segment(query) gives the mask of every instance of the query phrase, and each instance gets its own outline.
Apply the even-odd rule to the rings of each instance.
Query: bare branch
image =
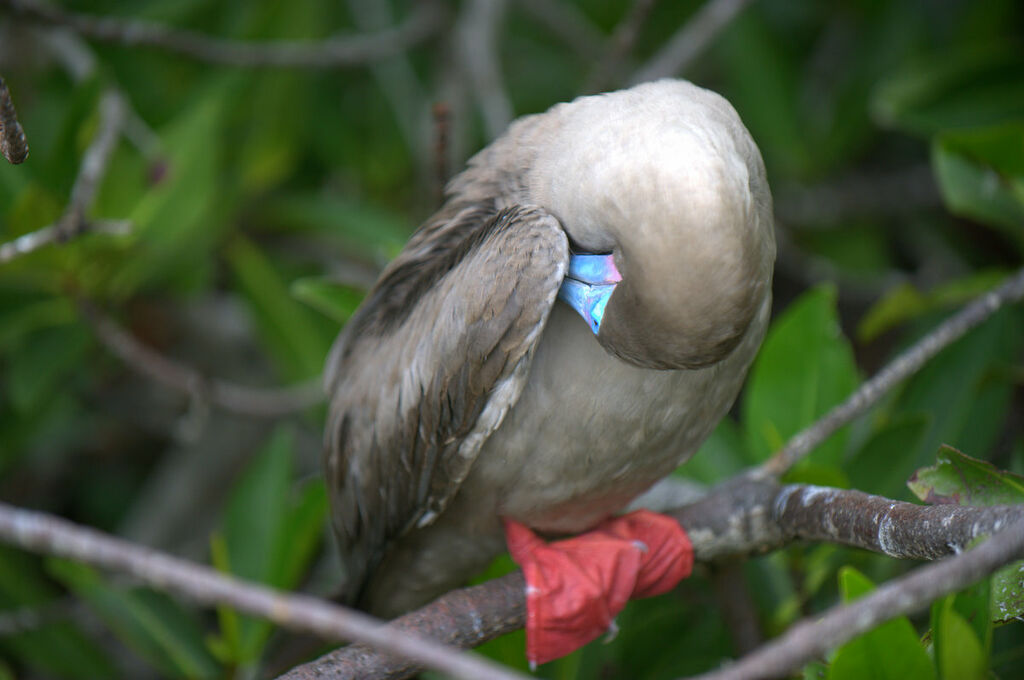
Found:
[[[1024,269],[1020,269],[996,289],[980,296],[893,360],[869,380],[864,383],[845,401],[835,407],[815,423],[791,438],[783,448],[759,468],[759,474],[782,475],[837,430],[865,412],[901,381],[917,372],[935,355],[984,321],[1006,304],[1020,301],[1024,294]]]
[[[539,24],[555,35],[586,60],[599,59],[605,49],[605,35],[575,4],[561,0],[518,0],[517,4]]]
[[[830,650],[891,619],[920,610],[939,597],[963,588],[985,577],[1000,567],[1024,556],[1024,520],[1018,520],[979,546],[967,552],[935,564],[925,566],[905,576],[888,582],[860,600],[833,608],[824,614],[798,623],[773,642],[722,670],[698,676],[699,680],[751,680],[783,677],[798,669],[807,662],[822,656]]]
[[[645,64],[634,74],[631,82],[634,84],[677,75],[686,70],[693,60],[703,52],[726,26],[749,4],[751,0],[708,0],[678,32]]]
[[[507,128],[513,117],[513,109],[504,86],[498,54],[500,24],[505,12],[506,0],[468,0],[458,21],[456,31],[463,66],[466,70],[483,117],[488,138],[493,140]]]
[[[369,68],[384,95],[390,102],[397,124],[424,179],[429,175],[431,159],[429,137],[431,124],[427,97],[418,75],[406,55],[399,53],[390,58],[375,61],[369,64]],[[377,0],[348,0],[347,5],[360,30],[367,32],[382,30],[394,22],[390,3]]]
[[[48,244],[67,241],[92,228],[92,224],[87,223],[85,215],[94,198],[105,173],[125,120],[125,103],[121,94],[113,90],[108,90],[101,97],[99,108],[100,117],[98,131],[83,156],[71,193],[69,204],[61,218],[55,223],[0,245],[0,264],[8,262],[19,256],[32,252]],[[130,225],[124,221],[104,221],[99,224],[100,230],[109,233],[121,234],[130,229]]]
[[[609,48],[593,69],[584,90],[589,93],[601,91],[618,81],[622,60],[629,55],[639,37],[639,33],[657,0],[634,0],[626,15],[615,28],[609,42]]]
[[[10,93],[4,80],[0,76],[0,152],[10,164],[19,164],[25,161],[30,153],[24,131],[17,118],[16,111]]]
[[[84,224],[85,214],[95,197],[124,124],[126,107],[123,96],[115,90],[107,90],[101,97],[99,106],[100,120],[98,132],[83,156],[77,177],[72,188],[69,204],[58,226],[64,224],[69,237],[78,232]]]
[[[450,175],[448,159],[449,159],[449,145],[451,126],[451,109],[446,102],[436,102],[431,109],[434,122],[434,198],[438,205],[442,204],[444,200],[444,190]]]
[[[89,39],[125,45],[157,48],[196,60],[225,65],[251,68],[263,67],[343,68],[378,60],[401,52],[423,41],[438,31],[445,23],[444,7],[435,1],[421,0],[414,11],[399,25],[373,34],[341,35],[319,41],[279,41],[260,43],[218,38],[186,30],[177,29],[149,21],[101,17],[71,12],[34,0],[0,0],[0,9],[6,9],[18,17],[45,24],[66,27]]]
[[[521,571],[517,571],[477,586],[452,591],[424,607],[393,621],[390,625],[395,629],[438,640],[459,648],[470,648],[522,628],[526,621],[525,584]],[[362,643],[334,651],[312,662],[298,666],[282,676],[280,680],[313,680],[328,677],[338,680],[388,680],[410,677],[422,670],[422,666],[397,656],[380,654]]]
[[[176,593],[206,605],[226,604],[240,611],[267,619],[278,625],[311,633],[332,640],[353,640],[368,643],[379,649],[414,659],[428,667],[468,680],[484,677],[510,680],[524,677],[483,659],[465,654],[442,644],[388,626],[365,614],[307,596],[293,595],[221,574],[213,569],[157,552],[47,514],[21,509],[0,502],[0,539],[23,549],[73,560],[96,567],[125,573],[148,585]]]
[[[6,263],[21,256],[39,249],[49,244],[66,241],[68,237],[66,230],[61,228],[61,223],[54,223],[24,235],[6,243],[0,244],[0,264]],[[87,228],[90,233],[101,233],[116,236],[124,236],[131,233],[133,226],[129,220],[97,220],[88,222]]]
[[[760,627],[757,606],[752,594],[741,562],[732,561],[712,566],[708,574],[714,591],[716,602],[726,628],[730,633],[733,643],[733,648],[737,656],[742,656],[756,649],[765,639]]]
[[[958,553],[979,536],[994,532],[1024,518],[1024,506],[997,506],[982,508],[946,505],[920,506],[853,491],[801,485],[780,486],[776,481],[742,476],[718,486],[700,500],[669,513],[685,527],[694,547],[695,559],[700,562],[720,562],[775,550],[797,540],[826,541],[909,559],[932,559]],[[451,592],[426,607],[391,622],[393,626],[464,647],[476,646],[525,625],[525,593],[521,571],[474,587]],[[318,660],[292,670],[285,678],[295,680],[325,677],[344,679],[378,680],[411,677],[418,669],[407,662],[378,654],[358,645],[333,651]]]
[[[202,402],[208,402],[235,413],[254,416],[273,417],[305,410],[321,402],[324,396],[319,379],[284,388],[258,388],[241,386],[223,380],[208,378],[196,369],[172,360],[147,347],[88,302],[79,300],[79,308],[101,342],[114,354],[139,373],[165,386],[186,394]]]

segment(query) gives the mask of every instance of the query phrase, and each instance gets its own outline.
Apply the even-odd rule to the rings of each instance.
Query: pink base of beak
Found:
[[[532,666],[562,657],[609,631],[616,616],[630,599],[654,596],[668,591],[691,573],[693,562],[692,545],[686,533],[674,519],[645,510],[607,520],[591,531],[570,539],[546,543],[527,527],[511,520],[505,520],[506,539],[512,558],[523,570],[527,585],[526,655]]]

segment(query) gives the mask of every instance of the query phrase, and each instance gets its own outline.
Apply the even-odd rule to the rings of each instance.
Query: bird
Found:
[[[342,599],[388,619],[416,608],[471,579],[506,549],[502,521],[513,520],[548,538],[584,533],[613,515],[691,456],[730,409],[766,331],[770,314],[775,245],[771,194],[759,148],[726,98],[682,79],[664,79],[613,92],[587,96],[515,120],[504,134],[476,154],[447,186],[445,204],[416,231],[399,255],[387,266],[334,343],[324,369],[329,401],[323,464],[342,567]]]

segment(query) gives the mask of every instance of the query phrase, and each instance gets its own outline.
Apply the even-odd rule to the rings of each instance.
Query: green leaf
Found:
[[[858,378],[852,351],[840,328],[836,308],[836,292],[832,286],[819,286],[805,293],[782,313],[770,329],[752,369],[743,404],[744,426],[747,443],[755,460],[764,460],[801,429],[811,424],[855,389]],[[844,454],[848,430],[844,427],[812,452],[811,460],[823,465],[838,466]]]
[[[277,559],[274,566],[272,581],[284,588],[291,588],[298,584],[314,557],[323,537],[328,515],[328,501],[325,480],[319,478],[306,485],[288,515],[287,523],[288,531],[285,537],[285,545],[276,551]]]
[[[702,445],[696,455],[677,469],[676,474],[709,484],[718,482],[743,470],[749,463],[749,455],[740,429],[732,419],[727,417],[722,420],[706,441]]]
[[[861,680],[868,677],[877,680],[935,680],[935,670],[912,625],[906,617],[899,617],[881,625],[845,644],[837,651],[829,669],[828,680]],[[873,584],[863,575],[852,567],[843,567],[839,574],[840,588],[845,603],[855,600],[874,590]]]
[[[941,352],[907,383],[898,397],[894,411],[908,413],[928,413],[932,416],[931,426],[910,469],[915,469],[931,463],[940,445],[949,444],[964,450],[987,451],[997,440],[1004,428],[1013,393],[1015,379],[1012,368],[1024,346],[1024,315],[1020,309],[1006,308],[997,313],[985,323]],[[917,325],[918,335],[923,335],[934,327],[935,320]]]
[[[976,459],[948,446],[944,446],[939,450],[936,465],[919,469],[908,481],[908,485],[916,496],[926,502],[981,506],[1024,503],[1024,477],[1011,472],[1000,470],[988,462]],[[999,621],[1007,621],[1024,615],[1024,561],[1009,564],[992,575],[992,603]]]
[[[293,502],[291,496],[294,435],[290,429],[278,428],[235,485],[224,511],[222,533],[212,543],[214,562],[218,568],[246,579],[285,589],[296,586],[316,552],[326,522],[327,512],[326,488],[321,480],[307,485]],[[228,650],[235,655],[232,661],[238,664],[251,664],[259,658],[273,624],[268,621],[234,613],[227,609],[220,611],[222,634],[220,652]]]
[[[337,195],[319,194],[296,194],[267,202],[254,218],[265,229],[272,229],[295,233],[305,233],[323,235],[337,239],[350,255],[355,254],[374,259],[389,259],[396,255],[410,235],[413,226],[403,217],[373,205],[356,201]]]
[[[1015,122],[971,130],[951,132],[938,136],[932,144],[932,160],[945,203],[952,213],[1008,229],[1010,234],[1021,239],[1024,235],[1024,122]]]
[[[717,47],[732,85],[728,95],[735,106],[744,113],[744,121],[759,142],[761,150],[770,166],[777,166],[787,175],[806,173],[811,164],[811,153],[800,113],[797,80],[798,66],[792,55],[770,28],[763,16],[763,8],[756,6],[739,15],[723,33]]]
[[[65,325],[77,319],[78,313],[69,299],[62,297],[41,296],[31,295],[22,290],[14,290],[0,289],[0,350],[5,350],[19,342],[26,336],[39,330]]]
[[[72,325],[57,329],[52,329],[37,333],[16,352],[12,353],[12,363],[8,385],[13,406],[24,412],[34,410],[43,399],[50,397],[56,388],[65,386],[61,384],[62,379],[77,369],[81,371],[81,366],[87,350],[92,344],[92,335],[82,325]]]
[[[178,282],[189,285],[197,278],[208,274],[208,259],[202,255],[212,250],[228,222],[220,217],[231,201],[221,184],[222,146],[225,106],[230,100],[232,79],[216,77],[188,107],[161,132],[162,148],[166,149],[167,176],[144,194],[128,216],[135,226],[136,242],[130,257],[120,267],[110,284],[113,293],[122,297],[144,284]]]
[[[232,241],[226,252],[227,259],[233,270],[240,290],[249,303],[262,338],[288,378],[301,379],[319,374],[333,337],[310,311],[295,300],[288,291],[287,286],[266,255],[249,240],[239,237]]]
[[[202,629],[194,618],[167,595],[142,588],[121,589],[108,586],[97,572],[86,566],[63,560],[49,560],[48,565],[50,573],[89,604],[119,638],[167,677],[210,678],[219,676],[219,666],[207,651],[202,638]]]
[[[974,627],[955,609],[956,595],[951,595],[934,602],[931,609],[932,638],[935,650],[935,659],[941,680],[984,680],[988,678],[988,650],[979,638]],[[983,611],[976,612],[978,618],[990,632],[991,625],[986,601]],[[987,597],[988,591],[986,586],[984,593]]]
[[[243,578],[272,585],[281,585],[275,582],[275,564],[282,558],[278,553],[283,547],[284,534],[287,529],[288,499],[294,438],[290,430],[280,427],[274,433],[266,446],[249,466],[231,493],[224,514],[223,531],[228,563],[232,573]],[[236,661],[243,664],[254,662],[260,655],[263,643],[273,627],[265,620],[238,615],[238,649],[241,656]]]
[[[344,323],[350,318],[365,296],[366,291],[353,286],[339,283],[327,277],[306,277],[293,281],[290,288],[291,293],[294,297],[339,323]]]
[[[877,428],[846,466],[849,476],[850,485],[854,488],[891,498],[898,498],[906,493],[906,471],[912,468],[916,461],[917,453],[931,424],[931,417],[927,414],[898,414]]]
[[[857,328],[857,339],[863,342],[870,342],[882,334],[900,324],[933,312],[956,308],[998,285],[1007,277],[1004,271],[982,271],[944,283],[924,293],[909,283],[898,285],[887,292],[864,314]]]
[[[938,452],[936,465],[919,469],[910,479],[907,484],[916,496],[923,501],[932,504],[955,504],[977,506],[1024,503],[1024,476],[1000,470],[990,463],[969,456],[949,446],[942,446]]]
[[[883,126],[897,128],[924,135],[931,135],[947,129],[981,126],[1024,116],[1024,57],[1018,48],[992,44],[971,46],[952,51],[947,50],[927,56],[897,70],[878,85],[872,103],[874,118]]]
[[[27,667],[43,675],[78,680],[98,680],[116,677],[115,669],[96,644],[68,622],[56,622],[42,625],[27,631],[0,637],[0,647],[5,657],[16,659]],[[59,602],[61,595],[53,585],[45,580],[35,558],[9,548],[0,546],[0,616],[7,610],[26,608],[45,608]]]

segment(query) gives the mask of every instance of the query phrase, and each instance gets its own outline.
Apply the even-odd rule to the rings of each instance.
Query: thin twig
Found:
[[[935,355],[984,321],[1006,304],[1020,301],[1024,295],[1024,267],[1012,275],[999,287],[980,296],[893,360],[869,380],[864,383],[845,401],[835,407],[819,420],[790,439],[784,447],[754,473],[777,476],[784,473],[837,430],[865,412],[900,382],[918,371]]]
[[[105,173],[125,120],[125,103],[121,94],[114,90],[107,90],[100,99],[98,131],[83,156],[72,188],[68,206],[59,220],[55,223],[0,245],[0,264],[8,262],[19,256],[32,252],[48,244],[69,241],[94,227],[86,221],[86,213],[93,201]],[[132,227],[123,220],[102,221],[97,225],[102,232],[121,234]]]
[[[0,0],[0,9],[7,9],[19,17],[46,24],[66,27],[87,38],[124,45],[157,48],[200,61],[242,67],[343,68],[375,61],[404,51],[423,41],[438,31],[445,24],[445,12],[439,3],[429,0],[421,0],[411,14],[399,25],[373,34],[341,35],[318,41],[279,41],[260,43],[223,39],[142,20],[110,18],[72,12],[34,0]]]
[[[451,110],[446,102],[436,102],[432,108],[432,115],[434,122],[434,197],[438,206],[444,201],[444,190],[450,175],[448,160],[449,156],[449,144],[451,124]]]
[[[4,80],[0,76],[0,152],[10,164],[19,164],[26,160],[29,154],[29,150],[24,131],[18,120],[16,111],[10,93]]]
[[[909,559],[934,559],[959,553],[980,535],[990,534],[1024,518],[1024,506],[995,506],[983,508],[950,505],[921,506],[854,491],[803,485],[781,486],[772,479],[755,479],[742,476],[722,484],[694,503],[667,513],[684,525],[693,544],[695,559],[700,562],[720,562],[772,551],[798,540],[826,541]],[[525,624],[525,590],[521,571],[469,588],[450,592],[424,608],[395,620],[391,625],[468,648],[517,630]],[[417,666],[357,645],[334,651],[309,664],[297,667],[285,676],[288,680],[304,680],[323,677],[341,679],[379,680],[409,677],[417,672]]]
[[[242,386],[219,379],[209,378],[196,369],[168,358],[144,345],[87,301],[79,301],[79,308],[104,346],[137,372],[165,386],[183,393],[202,402],[206,402],[238,414],[265,417],[274,417],[305,410],[321,402],[324,397],[319,379],[284,388],[258,388]]]
[[[68,237],[67,231],[58,223],[54,223],[24,235],[6,243],[0,244],[0,264],[6,263],[18,257],[39,249],[49,244],[66,241]],[[130,220],[95,220],[88,222],[87,228],[90,233],[99,233],[117,236],[124,236],[131,233],[133,226]]]
[[[604,34],[586,15],[582,10],[573,3],[562,0],[518,0],[517,4],[539,24],[556,36],[584,59],[590,61],[600,58],[606,48]]]
[[[81,605],[79,601],[69,597],[65,597],[39,604],[6,609],[0,614],[0,638],[8,637],[35,630],[54,623],[68,620],[76,616]]]
[[[1024,521],[1017,521],[992,537],[981,545],[962,554],[918,569],[905,576],[888,582],[859,600],[832,608],[824,614],[798,623],[774,641],[722,670],[697,676],[694,680],[755,680],[787,676],[810,661],[821,657],[830,650],[891,619],[921,610],[937,598],[965,587],[987,576],[1000,567],[1024,556]]]
[[[83,156],[78,174],[73,185],[68,206],[63,217],[57,224],[58,229],[63,228],[66,232],[64,236],[69,238],[77,234],[84,225],[85,214],[94,199],[106,170],[124,124],[126,107],[123,95],[112,89],[104,92],[100,99],[99,108],[100,119],[98,132]]]
[[[306,596],[294,595],[222,574],[211,568],[147,549],[92,529],[79,526],[57,517],[0,503],[0,539],[23,549],[73,560],[96,567],[125,573],[150,586],[177,593],[205,605],[226,604],[240,611],[267,619],[278,625],[315,634],[326,639],[364,642],[382,650],[407,657],[456,677],[471,680],[484,677],[522,680],[522,676],[481,658],[464,654],[441,643],[396,630],[365,614]]]
[[[504,86],[498,54],[499,40],[499,31],[505,10],[506,0],[468,0],[458,21],[456,31],[462,62],[473,88],[474,95],[480,108],[488,138],[493,139],[505,130],[513,118],[513,108]]]
[[[725,562],[719,565],[713,565],[709,572],[709,576],[715,597],[715,602],[733,642],[733,648],[737,656],[745,655],[758,647],[765,639],[759,625],[757,606],[752,595],[742,562]]]
[[[430,121],[428,99],[420,79],[407,56],[400,52],[387,59],[376,60],[369,64],[369,68],[384,95],[391,105],[396,122],[415,160],[423,181],[429,177],[431,156],[429,139]],[[367,33],[382,30],[393,23],[391,4],[377,0],[348,0],[347,5],[359,29]]]
[[[75,83],[81,84],[97,72],[97,59],[88,45],[81,37],[67,29],[58,27],[45,30],[45,35],[40,41],[62,66]],[[125,119],[123,130],[124,137],[133,144],[148,161],[154,161],[160,156],[162,144],[156,132],[148,125],[131,105],[126,95],[117,88],[111,87],[114,91],[120,93],[125,111]]]
[[[705,50],[725,27],[749,4],[751,0],[708,0],[670,40],[634,74],[631,82],[635,84],[680,74]]]
[[[618,81],[623,59],[627,57],[635,45],[641,30],[657,0],[634,0],[626,15],[615,28],[609,41],[609,48],[593,69],[584,88],[586,92],[595,92],[602,91]]]

